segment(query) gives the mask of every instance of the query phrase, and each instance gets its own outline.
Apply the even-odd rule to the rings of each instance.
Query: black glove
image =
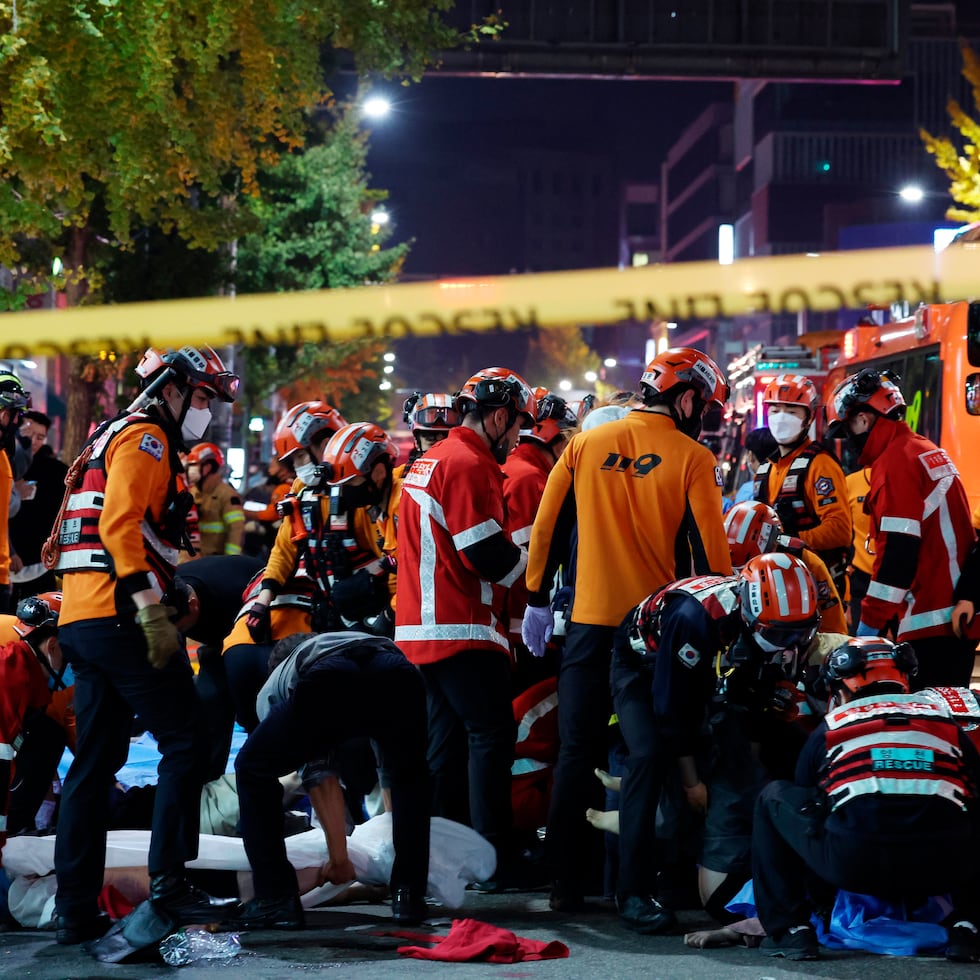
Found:
[[[268,604],[257,601],[250,607],[246,617],[246,625],[249,633],[254,642],[258,644],[268,644],[272,642],[270,608]]]
[[[337,612],[347,620],[362,620],[366,617],[379,613],[388,606],[390,597],[387,581],[387,574],[372,575],[366,569],[362,569],[350,577],[334,581],[331,586],[331,600]]]
[[[5,614],[10,613],[10,609],[12,594],[11,586],[9,584],[5,585],[0,585],[0,613]]]

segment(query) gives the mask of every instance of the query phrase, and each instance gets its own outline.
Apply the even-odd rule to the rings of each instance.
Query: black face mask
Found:
[[[380,503],[381,491],[372,481],[369,480],[355,486],[345,485],[342,489],[344,503],[350,510],[366,507],[373,507]]]
[[[872,423],[866,431],[860,434],[856,434],[847,429],[847,440],[860,458],[875,424]]]
[[[692,415],[683,419],[676,410],[672,412],[677,428],[683,433],[696,441],[701,434],[703,413],[705,403],[697,394],[692,403]]]

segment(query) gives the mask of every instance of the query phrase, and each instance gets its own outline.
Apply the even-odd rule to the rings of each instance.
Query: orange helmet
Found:
[[[469,379],[456,394],[454,404],[461,415],[465,415],[467,411],[476,406],[491,408],[509,407],[519,414],[526,416],[526,428],[533,425],[537,415],[537,404],[533,393],[522,377],[507,369],[494,367],[481,370]]]
[[[234,402],[241,379],[227,370],[218,354],[209,345],[198,348],[186,346],[177,350],[148,348],[135,369],[141,380],[141,386],[146,393],[155,393],[170,381],[192,388],[203,388],[212,392],[223,401]]]
[[[840,438],[846,434],[845,424],[848,418],[857,411],[868,410],[890,418],[903,418],[905,413],[906,403],[898,384],[900,378],[892,372],[866,368],[856,374],[848,376],[836,386],[827,407],[827,433],[830,438]]]
[[[283,462],[299,449],[309,450],[315,437],[327,429],[328,435],[332,435],[347,423],[339,412],[327,403],[320,401],[306,401],[290,407],[280,421],[274,433],[273,442],[277,458]]]
[[[796,405],[806,408],[812,418],[819,404],[819,394],[816,387],[810,379],[802,375],[780,374],[769,383],[765,390],[763,397],[763,403],[767,405],[774,403]]]
[[[772,507],[757,501],[748,501],[734,505],[725,516],[724,527],[730,550],[733,567],[739,568],[743,566],[753,557],[773,551],[782,532],[782,523],[777,513]]]
[[[403,408],[403,421],[409,425],[411,432],[436,432],[445,431],[460,424],[462,418],[454,405],[453,396],[447,393],[426,393],[416,392],[405,401]]]
[[[13,626],[14,631],[24,639],[41,627],[57,627],[62,601],[62,592],[47,592],[24,598],[19,601],[16,608],[17,621]]]
[[[799,558],[783,553],[772,552],[751,558],[740,571],[738,589],[742,621],[751,633],[756,645],[766,653],[774,656],[774,663],[787,663],[786,653],[799,653],[808,647],[817,632],[820,618],[816,585],[807,567]]]
[[[705,354],[692,348],[671,348],[659,354],[649,362],[641,378],[641,389],[649,389],[650,393],[663,394],[678,385],[688,385],[694,388],[706,404],[722,407],[730,396],[730,389],[725,376],[715,362]]]
[[[565,433],[578,425],[578,416],[564,399],[551,393],[546,388],[538,387],[534,393],[537,405],[536,421],[529,429],[521,430],[521,440],[533,440],[548,446],[558,439],[565,437]]]
[[[844,686],[853,694],[857,694],[864,688],[874,684],[885,683],[896,686],[903,693],[909,693],[911,678],[917,673],[918,665],[916,655],[912,646],[904,642],[896,644],[890,640],[878,637],[866,636],[853,638],[829,653],[820,667],[819,682],[831,695]]]
[[[386,459],[393,465],[399,453],[393,442],[379,425],[367,422],[356,422],[344,426],[332,435],[324,450],[321,465],[326,469],[327,482],[333,485],[342,485],[357,476],[368,478],[375,464]]]
[[[224,454],[216,444],[208,442],[203,442],[197,444],[191,448],[186,457],[186,465],[199,465],[209,461],[213,462],[217,471],[222,470],[225,464]]]

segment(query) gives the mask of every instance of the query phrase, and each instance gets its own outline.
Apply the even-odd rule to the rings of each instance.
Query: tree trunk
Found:
[[[88,436],[94,416],[94,410],[99,384],[95,379],[98,375],[89,357],[71,357],[66,389],[66,416],[62,452],[62,459],[69,464],[76,458]],[[65,260],[67,275],[65,291],[68,307],[80,305],[89,289],[85,273],[85,265],[87,254],[88,232],[86,228],[80,227],[71,230]]]

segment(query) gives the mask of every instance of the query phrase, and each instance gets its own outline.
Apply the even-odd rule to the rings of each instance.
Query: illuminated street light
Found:
[[[383,96],[375,95],[365,99],[362,104],[362,112],[367,118],[374,119],[381,119],[386,117],[389,113],[391,109],[391,104],[389,100]]]
[[[248,425],[249,431],[260,433],[264,431],[265,427],[265,422],[263,418],[257,416],[255,417],[251,417]]]
[[[386,225],[390,220],[390,216],[387,210],[379,208],[372,212],[371,217],[371,223],[381,226]]]
[[[385,374],[390,374],[394,372],[394,367],[391,363],[384,366],[383,370]]]
[[[572,388],[572,384],[570,380],[566,379],[562,379],[559,383],[559,389],[563,391],[570,391]]]
[[[916,185],[906,185],[899,190],[899,196],[908,203],[918,203],[922,201],[925,195],[923,189]]]
[[[617,362],[616,358],[609,357],[604,360],[604,365],[608,368],[612,368],[616,366]]]
[[[378,386],[380,390],[384,391],[391,390],[392,386],[391,382],[387,380],[383,380]]]
[[[584,380],[589,383],[593,383],[597,381],[598,377],[596,372],[591,370],[584,373]]]
[[[383,356],[383,361],[390,363],[395,361],[396,357],[395,353],[388,351]]]

